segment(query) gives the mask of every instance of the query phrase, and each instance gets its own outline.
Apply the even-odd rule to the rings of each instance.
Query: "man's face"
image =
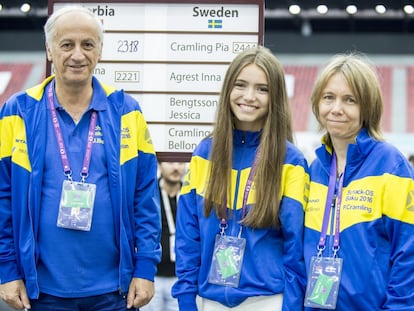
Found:
[[[184,162],[163,162],[159,163],[159,171],[165,182],[167,182],[171,184],[176,183],[180,183],[185,172],[186,167],[186,163]]]
[[[57,82],[67,86],[75,86],[90,83],[94,69],[101,57],[102,49],[102,43],[99,37],[99,29],[92,17],[82,13],[69,13],[60,17],[56,22],[55,30],[50,45],[46,45],[48,60],[52,62],[53,64]]]

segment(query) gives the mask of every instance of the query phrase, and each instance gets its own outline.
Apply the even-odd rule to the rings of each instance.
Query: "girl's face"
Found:
[[[269,109],[268,81],[264,71],[261,68],[254,64],[250,64],[243,68],[236,80],[230,95],[230,106],[235,118],[235,127],[240,130],[247,131],[258,131],[263,128]]]
[[[361,120],[360,103],[356,102],[356,98],[342,74],[338,73],[330,78],[322,93],[322,96],[319,103],[319,113],[321,123],[330,135],[332,141],[341,141],[347,143],[353,143],[354,139],[361,128]]]

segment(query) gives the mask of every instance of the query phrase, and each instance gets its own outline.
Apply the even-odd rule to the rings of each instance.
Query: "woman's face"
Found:
[[[261,68],[254,64],[250,64],[243,68],[236,80],[230,95],[230,103],[231,109],[235,117],[235,127],[240,130],[247,131],[258,131],[263,128],[269,109],[268,81],[264,71]]]
[[[322,125],[328,132],[333,142],[338,141],[336,142],[342,141],[348,143],[353,143],[356,136],[361,128],[361,120],[360,103],[357,102],[355,97],[347,82],[342,74],[336,72],[328,81],[323,91],[319,104],[319,111],[320,121]]]

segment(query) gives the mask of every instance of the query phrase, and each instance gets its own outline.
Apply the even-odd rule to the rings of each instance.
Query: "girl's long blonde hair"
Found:
[[[286,154],[286,147],[287,141],[293,141],[290,109],[285,82],[285,75],[282,66],[275,56],[266,48],[261,46],[246,50],[238,55],[229,66],[224,79],[221,91],[214,129],[212,133],[213,143],[210,160],[211,160],[210,176],[207,186],[205,197],[205,216],[209,216],[213,208],[220,218],[227,218],[226,208],[223,208],[223,204],[230,195],[233,148],[234,115],[231,110],[230,103],[230,94],[242,69],[248,65],[254,64],[261,68],[266,75],[269,88],[269,111],[261,135],[259,148],[260,153],[254,178],[254,183],[256,191],[256,202],[242,222],[244,225],[256,228],[279,227],[279,209],[282,185],[282,172]]]

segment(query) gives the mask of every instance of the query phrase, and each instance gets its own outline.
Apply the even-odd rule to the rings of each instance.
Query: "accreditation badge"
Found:
[[[311,260],[305,297],[304,307],[308,307],[324,309],[335,309],[336,307],[342,270],[343,259],[336,257],[329,257],[313,256]]]
[[[244,238],[222,235],[218,234],[216,237],[214,248],[212,261],[209,276],[209,283],[234,287],[238,287],[246,242]]]
[[[57,224],[58,228],[59,227],[77,230],[90,231],[92,219],[96,189],[96,185],[82,182],[77,182],[66,180],[63,182]]]

